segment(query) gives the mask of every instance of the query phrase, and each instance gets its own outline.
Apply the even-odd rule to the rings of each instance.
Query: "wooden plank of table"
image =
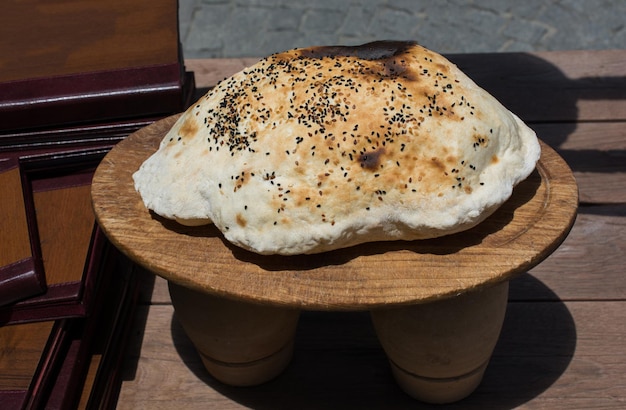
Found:
[[[623,120],[626,114],[626,58],[623,50],[604,50],[600,51],[564,51],[554,52],[466,54],[450,56],[451,60],[458,64],[475,82],[490,92],[508,108],[526,121],[536,122],[555,121],[574,121]]]
[[[204,89],[212,87],[225,78],[232,75],[257,62],[260,59],[256,57],[250,57],[246,58],[241,58],[237,59],[233,58],[211,59],[185,59],[185,69],[193,72],[195,77],[196,86],[201,89]]]
[[[526,121],[535,122],[558,121],[577,121],[622,120],[626,119],[626,57],[622,50],[603,50],[601,51],[572,51],[525,53],[495,53],[452,55],[448,57],[479,84],[493,94],[508,108]],[[189,59],[185,61],[186,68],[195,72],[196,83],[199,88],[211,87],[224,78],[256,62],[260,58],[242,58],[240,59]]]
[[[530,271],[530,275],[523,275],[513,281],[515,285],[511,287],[510,300],[626,300],[626,285],[623,274],[626,251],[626,205],[600,207],[582,207],[576,222],[568,237],[560,247],[549,257],[536,267]]]
[[[128,380],[123,384],[117,409],[182,407],[187,409],[204,408],[236,409],[243,408],[325,408],[426,408],[402,393],[393,380],[385,357],[365,312],[310,312],[303,314],[298,332],[294,359],[285,373],[272,382],[254,388],[236,388],[224,386],[214,380],[205,372],[195,351],[176,320],[171,305],[145,307],[148,320],[144,335],[137,334],[132,342],[137,368],[128,370]],[[568,407],[583,408],[591,403],[604,405],[608,408],[620,408],[623,404],[623,393],[626,389],[626,346],[622,340],[626,330],[626,301],[613,302],[529,302],[510,303],[501,337],[483,383],[474,394],[453,408],[511,408],[522,405],[526,408],[547,408],[557,400]]]
[[[147,295],[149,299],[142,299],[140,303],[151,304],[171,304],[171,299],[169,293],[167,280],[155,275],[155,279],[151,286],[151,293],[143,292],[140,293],[141,296]]]
[[[589,123],[566,123],[530,124],[538,136],[556,150],[566,161],[573,171],[578,184],[580,201],[585,204],[607,204],[626,203],[626,122],[591,122]]]

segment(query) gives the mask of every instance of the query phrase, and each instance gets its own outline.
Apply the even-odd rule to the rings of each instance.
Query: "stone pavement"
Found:
[[[354,45],[381,39],[413,40],[440,53],[531,51],[581,49],[605,49],[626,47],[626,0],[434,0],[430,1],[390,0],[179,0],[180,35],[185,58],[256,57],[291,48],[315,45]]]

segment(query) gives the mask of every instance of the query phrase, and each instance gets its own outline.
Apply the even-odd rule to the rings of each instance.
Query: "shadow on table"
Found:
[[[600,121],[623,121],[624,117],[611,118],[611,113],[600,112],[598,107],[606,107],[606,105],[594,106],[594,101],[615,101],[619,106],[623,106],[622,100],[626,100],[626,75],[609,76],[593,75],[575,78],[570,78],[555,65],[535,55],[527,53],[507,53],[507,58],[503,58],[501,53],[486,53],[477,55],[465,54],[449,56],[451,60],[470,76],[475,82],[495,96],[501,103],[531,126],[537,133],[538,137],[556,150],[576,173],[596,173],[618,175],[626,172],[626,149],[606,149],[592,147],[585,149],[568,148],[566,143],[570,135],[576,130],[578,123]]]
[[[303,312],[297,333],[294,357],[286,371],[274,380],[260,386],[243,388],[226,386],[215,380],[206,371],[178,321],[172,320],[171,332],[176,349],[187,367],[210,388],[244,406],[257,409],[384,408],[424,408],[440,408],[415,401],[400,390],[393,378],[386,357],[378,342],[367,312]],[[516,295],[518,287],[537,289],[543,297],[541,301],[526,302],[510,300],[501,336],[482,383],[471,396],[445,408],[474,409],[511,409],[533,399],[549,388],[566,370],[575,352],[577,334],[574,320],[564,303],[545,285],[531,275],[527,274],[511,282],[511,293]]]

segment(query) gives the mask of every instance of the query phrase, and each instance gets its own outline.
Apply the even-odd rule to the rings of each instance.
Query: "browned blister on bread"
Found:
[[[510,197],[513,187],[532,172],[541,152],[534,132],[445,58],[412,42],[378,42],[356,47],[312,47],[275,54],[219,83],[184,114],[163,140],[158,151],[134,174],[135,184],[147,208],[164,217],[188,224],[214,223],[231,243],[261,254],[286,254],[316,253],[371,241],[424,239],[462,231],[479,223]]]

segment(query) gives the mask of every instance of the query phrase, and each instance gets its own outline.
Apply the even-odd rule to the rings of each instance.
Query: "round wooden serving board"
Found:
[[[160,217],[148,211],[134,188],[132,175],[147,158],[153,153],[178,116],[173,116],[157,122],[131,135],[113,148],[100,164],[93,179],[92,196],[96,218],[111,242],[133,260],[166,279],[190,288],[245,301],[307,309],[352,310],[421,303],[451,296],[506,280],[533,267],[553,252],[565,238],[575,219],[578,200],[577,185],[569,167],[554,150],[542,143],[542,154],[536,170],[528,179],[516,187],[511,198],[489,218],[471,230],[433,240],[377,242],[314,255],[290,256],[262,256],[231,245],[213,225],[201,227],[186,227]]]

